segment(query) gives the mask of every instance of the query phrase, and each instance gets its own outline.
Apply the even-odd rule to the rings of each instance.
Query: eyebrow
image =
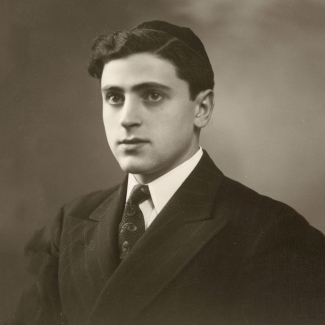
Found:
[[[171,91],[172,89],[172,88],[166,85],[155,82],[145,82],[132,86],[131,89],[133,91],[139,91],[150,88],[154,88],[167,91]],[[102,87],[101,91],[111,91],[124,92],[124,90],[122,87],[116,86],[112,86],[109,85]]]

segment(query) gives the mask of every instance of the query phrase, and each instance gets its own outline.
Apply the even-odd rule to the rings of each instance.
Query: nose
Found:
[[[123,127],[127,129],[137,126],[138,126],[142,124],[141,111],[140,103],[134,98],[125,98],[125,101],[121,111],[121,118],[120,122]]]

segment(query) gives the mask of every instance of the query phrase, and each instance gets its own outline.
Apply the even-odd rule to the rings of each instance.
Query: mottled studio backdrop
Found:
[[[0,0],[0,107],[1,111],[0,208],[0,320],[5,319],[13,312],[23,288],[29,285],[31,278],[24,273],[23,246],[35,229],[49,223],[63,203],[79,195],[117,183],[123,177],[107,146],[101,119],[101,101],[98,82],[88,77],[86,68],[91,42],[97,33],[132,27],[145,20],[161,19],[191,27],[204,42],[215,71],[216,81],[216,103],[213,121],[204,131],[201,143],[225,174],[267,195],[290,204],[318,228],[325,232],[325,0],[136,0]]]

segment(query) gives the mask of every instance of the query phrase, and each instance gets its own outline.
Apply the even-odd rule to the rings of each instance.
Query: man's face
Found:
[[[103,102],[103,117],[108,143],[122,170],[126,172],[136,174],[139,181],[147,183],[163,175],[191,157],[198,149],[198,132],[194,125],[197,103],[190,100],[189,86],[187,82],[177,77],[175,67],[170,62],[152,54],[143,53],[132,55],[128,57],[110,61],[104,66],[101,83]]]

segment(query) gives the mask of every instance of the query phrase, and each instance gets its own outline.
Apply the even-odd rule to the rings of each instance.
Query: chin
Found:
[[[119,161],[120,168],[125,172],[127,173],[136,174],[145,174],[150,173],[150,169],[149,166],[145,166],[147,165],[142,162],[138,161],[132,161],[128,160],[130,161]]]

